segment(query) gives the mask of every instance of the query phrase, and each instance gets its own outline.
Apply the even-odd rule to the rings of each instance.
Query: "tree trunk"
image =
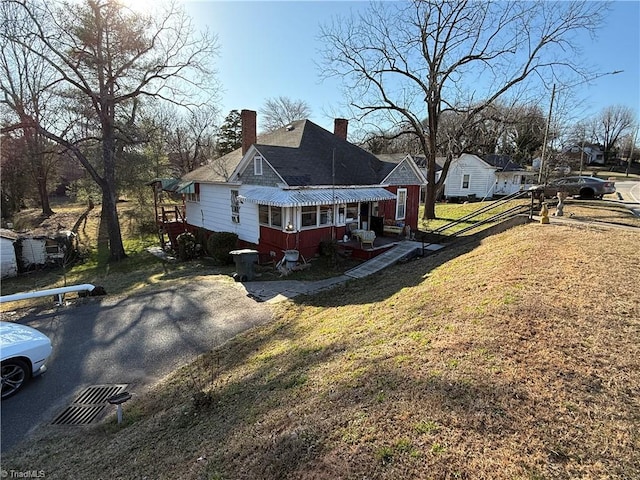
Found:
[[[126,258],[121,232],[117,209],[117,200],[118,196],[116,182],[115,167],[115,142],[111,118],[107,117],[103,122],[103,129],[104,135],[102,144],[104,171],[104,178],[100,185],[102,192],[102,219],[106,221],[108,230],[109,240],[109,261],[119,261]]]
[[[429,86],[429,91],[425,99],[427,107],[428,121],[428,134],[426,140],[422,140],[423,146],[427,161],[427,188],[425,194],[425,206],[423,218],[427,220],[436,219],[435,207],[437,190],[437,186],[435,178],[436,164],[437,139],[440,96],[438,90],[438,86],[432,81]],[[436,77],[438,72],[431,71],[432,78]]]
[[[47,185],[47,179],[45,175],[39,174],[37,180],[37,185],[38,193],[42,210],[42,214],[46,217],[48,217],[54,214],[53,210],[51,208],[48,196]]]
[[[423,219],[428,220],[437,218],[435,212],[435,208],[437,189],[435,178],[436,163],[435,160],[435,154],[429,154],[427,157],[427,185],[425,193],[425,206],[423,214]]]
[[[118,198],[107,188],[103,188],[102,197],[102,210],[101,219],[106,222],[109,244],[109,261],[119,261],[127,257],[126,255],[121,235],[121,231],[119,222],[116,202]]]

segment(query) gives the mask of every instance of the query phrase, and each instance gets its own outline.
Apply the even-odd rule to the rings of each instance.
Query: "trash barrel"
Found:
[[[241,282],[250,281],[255,278],[255,269],[254,267],[258,260],[258,251],[250,249],[243,249],[239,250],[235,250],[228,253],[233,256],[236,268],[236,271],[233,276],[234,280]]]
[[[284,258],[286,265],[286,267],[290,269],[296,266],[298,262],[299,258],[299,251],[297,250],[285,250],[284,253]]]

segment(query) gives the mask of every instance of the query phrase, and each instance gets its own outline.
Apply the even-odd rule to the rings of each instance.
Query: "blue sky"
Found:
[[[260,109],[267,98],[282,96],[307,102],[312,111],[311,120],[329,130],[333,130],[333,118],[345,114],[339,109],[342,100],[337,81],[321,81],[317,65],[320,61],[318,37],[320,26],[336,15],[348,15],[351,11],[366,7],[367,2],[311,1],[185,1],[187,11],[201,27],[206,26],[219,37],[220,57],[217,61],[218,76],[223,86],[221,111],[224,117],[232,109]],[[579,118],[598,112],[606,106],[620,104],[629,106],[640,116],[640,0],[613,2],[612,9],[596,41],[586,38],[582,43],[586,58],[596,72],[624,71],[616,75],[606,75],[580,87],[575,97],[580,104]],[[548,107],[548,100],[541,100],[541,107],[546,111]]]

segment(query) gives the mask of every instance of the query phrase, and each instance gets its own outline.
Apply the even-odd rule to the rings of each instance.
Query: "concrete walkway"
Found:
[[[422,243],[410,241],[402,241],[386,252],[350,270],[339,276],[317,281],[282,280],[278,281],[252,281],[241,284],[248,296],[258,301],[273,303],[293,298],[302,294],[308,295],[331,289],[348,281],[355,278],[362,278],[377,272],[396,263],[402,259],[409,256],[417,250],[422,251]],[[431,252],[441,249],[443,245],[430,244],[424,247]]]

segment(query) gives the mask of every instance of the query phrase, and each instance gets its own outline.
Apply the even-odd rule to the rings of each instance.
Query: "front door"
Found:
[[[369,202],[362,202],[364,203],[360,203],[360,224],[361,228],[365,230],[369,230],[370,221],[369,217],[370,213],[370,208]]]

